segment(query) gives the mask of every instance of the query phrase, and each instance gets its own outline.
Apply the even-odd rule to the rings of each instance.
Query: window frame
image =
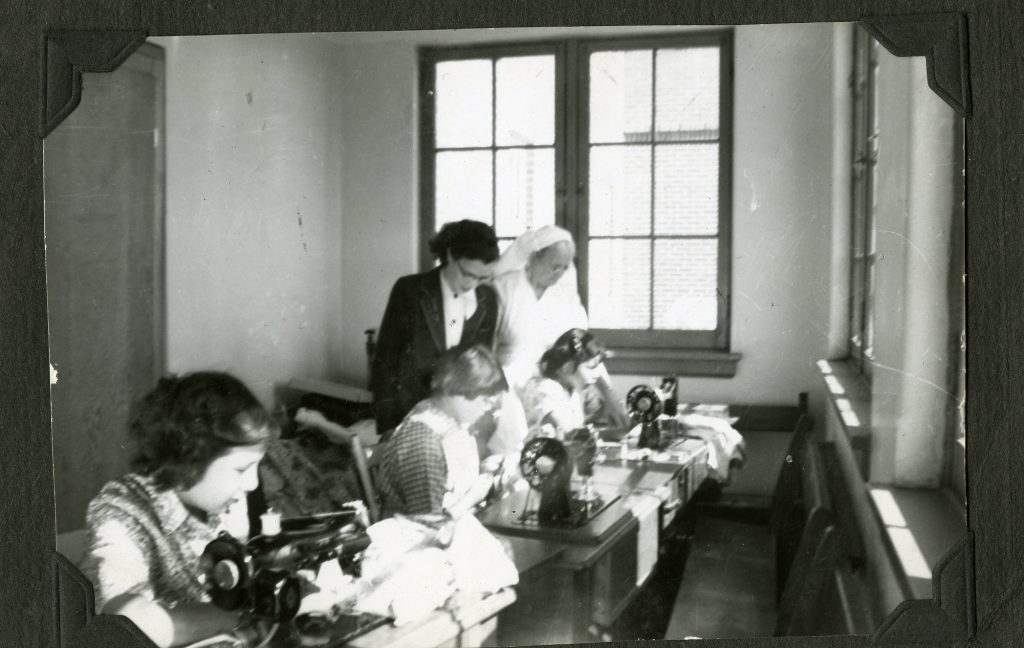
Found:
[[[965,166],[965,125],[963,119],[954,119],[954,150],[952,170],[956,199],[954,203],[953,225],[951,229],[950,258],[956,260],[951,268],[947,283],[949,303],[950,339],[948,340],[950,363],[947,379],[955,396],[946,414],[947,442],[943,482],[948,483],[958,502],[966,506],[967,498],[966,469],[966,382],[966,285],[964,279],[966,275],[966,229],[964,205],[965,191],[963,170]]]
[[[420,266],[424,271],[434,265],[427,245],[435,225],[435,135],[434,66],[443,61],[548,54],[555,55],[555,223],[571,231],[577,243],[577,288],[584,306],[588,305],[589,234],[588,193],[589,149],[589,54],[600,51],[715,46],[720,47],[718,167],[718,262],[717,267],[718,327],[714,330],[593,329],[619,357],[608,358],[611,369],[672,371],[693,375],[733,375],[740,355],[729,353],[731,322],[732,250],[732,192],[734,64],[734,29],[716,28],[674,33],[593,38],[566,38],[445,46],[420,46],[417,50],[419,61],[419,160]],[[646,240],[658,240],[653,231],[654,197],[652,193],[652,229]],[[653,151],[658,142],[655,137],[650,143]],[[492,190],[492,210],[497,191]],[[492,139],[491,150],[499,149]],[[654,185],[654,165],[652,169],[652,190]],[[652,93],[652,108],[657,95]]]
[[[876,216],[876,178],[879,150],[879,128],[877,120],[877,92],[878,42],[863,29],[855,29],[853,46],[854,65],[851,81],[853,103],[852,118],[853,146],[851,152],[851,167],[850,272],[848,353],[860,375],[869,382],[871,378],[873,335],[872,323],[874,267],[877,257],[874,239]],[[858,243],[865,249],[858,254]],[[860,165],[862,177],[856,176]]]
[[[580,44],[575,77],[578,85],[577,95],[581,102],[589,98],[589,75],[586,68],[587,57],[592,53],[601,51],[669,48],[716,46],[720,48],[719,66],[719,126],[718,241],[717,290],[719,295],[717,317],[718,327],[712,331],[681,330],[608,329],[594,328],[595,332],[611,347],[654,350],[685,349],[696,351],[728,351],[730,345],[732,216],[733,57],[733,30],[724,29],[674,35],[583,40]],[[578,243],[577,259],[581,301],[588,307],[589,231],[589,199],[587,183],[590,162],[589,151],[589,109],[578,112],[576,140],[577,223],[573,233]],[[652,161],[652,219],[650,236],[640,238],[659,239],[654,233],[655,168]],[[652,111],[656,100],[656,70],[652,70]],[[654,252],[651,254],[651,279],[653,283]],[[652,152],[657,143],[656,136],[651,142]],[[596,238],[633,238],[608,236]]]

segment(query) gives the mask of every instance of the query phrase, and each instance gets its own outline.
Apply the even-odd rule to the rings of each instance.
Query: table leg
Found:
[[[572,634],[574,643],[587,643],[595,640],[590,632],[589,628],[592,623],[592,591],[593,579],[592,568],[582,568],[573,572],[573,613]]]

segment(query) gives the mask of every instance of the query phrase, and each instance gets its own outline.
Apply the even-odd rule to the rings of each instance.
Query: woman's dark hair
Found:
[[[491,263],[498,259],[500,253],[495,232],[489,225],[475,220],[462,220],[445,224],[429,243],[430,252],[439,258],[441,265],[447,264],[448,258],[448,252],[454,259],[472,259],[487,263]]]
[[[131,469],[152,476],[156,487],[161,489],[188,488],[198,482],[211,462],[233,447],[255,445],[276,438],[280,433],[280,427],[244,384],[229,374],[217,372],[197,372],[181,376],[165,376],[138,404],[131,423],[130,430],[136,446]]]
[[[471,399],[480,396],[489,396],[508,391],[508,384],[500,366],[491,353],[481,345],[464,348],[456,347],[445,352],[437,361],[432,383],[434,395],[461,396]]]
[[[577,369],[579,365],[605,353],[605,347],[593,334],[586,330],[578,328],[573,328],[562,334],[556,341],[552,347],[545,351],[539,362],[539,368],[542,375],[548,378],[555,379],[563,366],[567,363],[571,363],[573,372]]]

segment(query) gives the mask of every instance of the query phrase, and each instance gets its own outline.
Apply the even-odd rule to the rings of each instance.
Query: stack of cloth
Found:
[[[681,432],[688,437],[700,438],[709,445],[708,464],[708,477],[724,485],[728,483],[730,468],[742,466],[745,460],[745,445],[743,437],[731,424],[729,420],[716,416],[692,413],[675,416],[682,428]]]

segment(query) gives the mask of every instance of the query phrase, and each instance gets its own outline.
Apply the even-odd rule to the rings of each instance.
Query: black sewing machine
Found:
[[[665,377],[657,389],[643,384],[635,386],[628,392],[626,400],[627,412],[633,420],[641,425],[641,429],[637,446],[642,449],[661,450],[665,445],[660,418],[663,414],[673,418],[677,412],[677,379],[673,377]]]
[[[592,431],[585,427],[567,433],[565,443],[553,438],[542,437],[533,439],[524,446],[519,463],[521,473],[531,488],[519,522],[524,523],[534,522],[544,526],[560,526],[573,528],[584,524],[618,497],[604,498],[593,490],[590,481],[597,452],[597,443]],[[582,479],[582,487],[578,490],[572,490],[573,467]],[[533,490],[540,494],[540,501],[536,510],[531,509],[529,502]]]
[[[314,569],[331,560],[339,560],[343,568],[353,568],[356,561],[370,541],[356,508],[329,513],[275,520],[270,529],[265,515],[263,532],[244,543],[224,532],[206,546],[200,560],[200,567],[212,602],[222,609],[247,611],[253,617],[275,622],[291,621],[299,610],[302,594],[302,570]]]

